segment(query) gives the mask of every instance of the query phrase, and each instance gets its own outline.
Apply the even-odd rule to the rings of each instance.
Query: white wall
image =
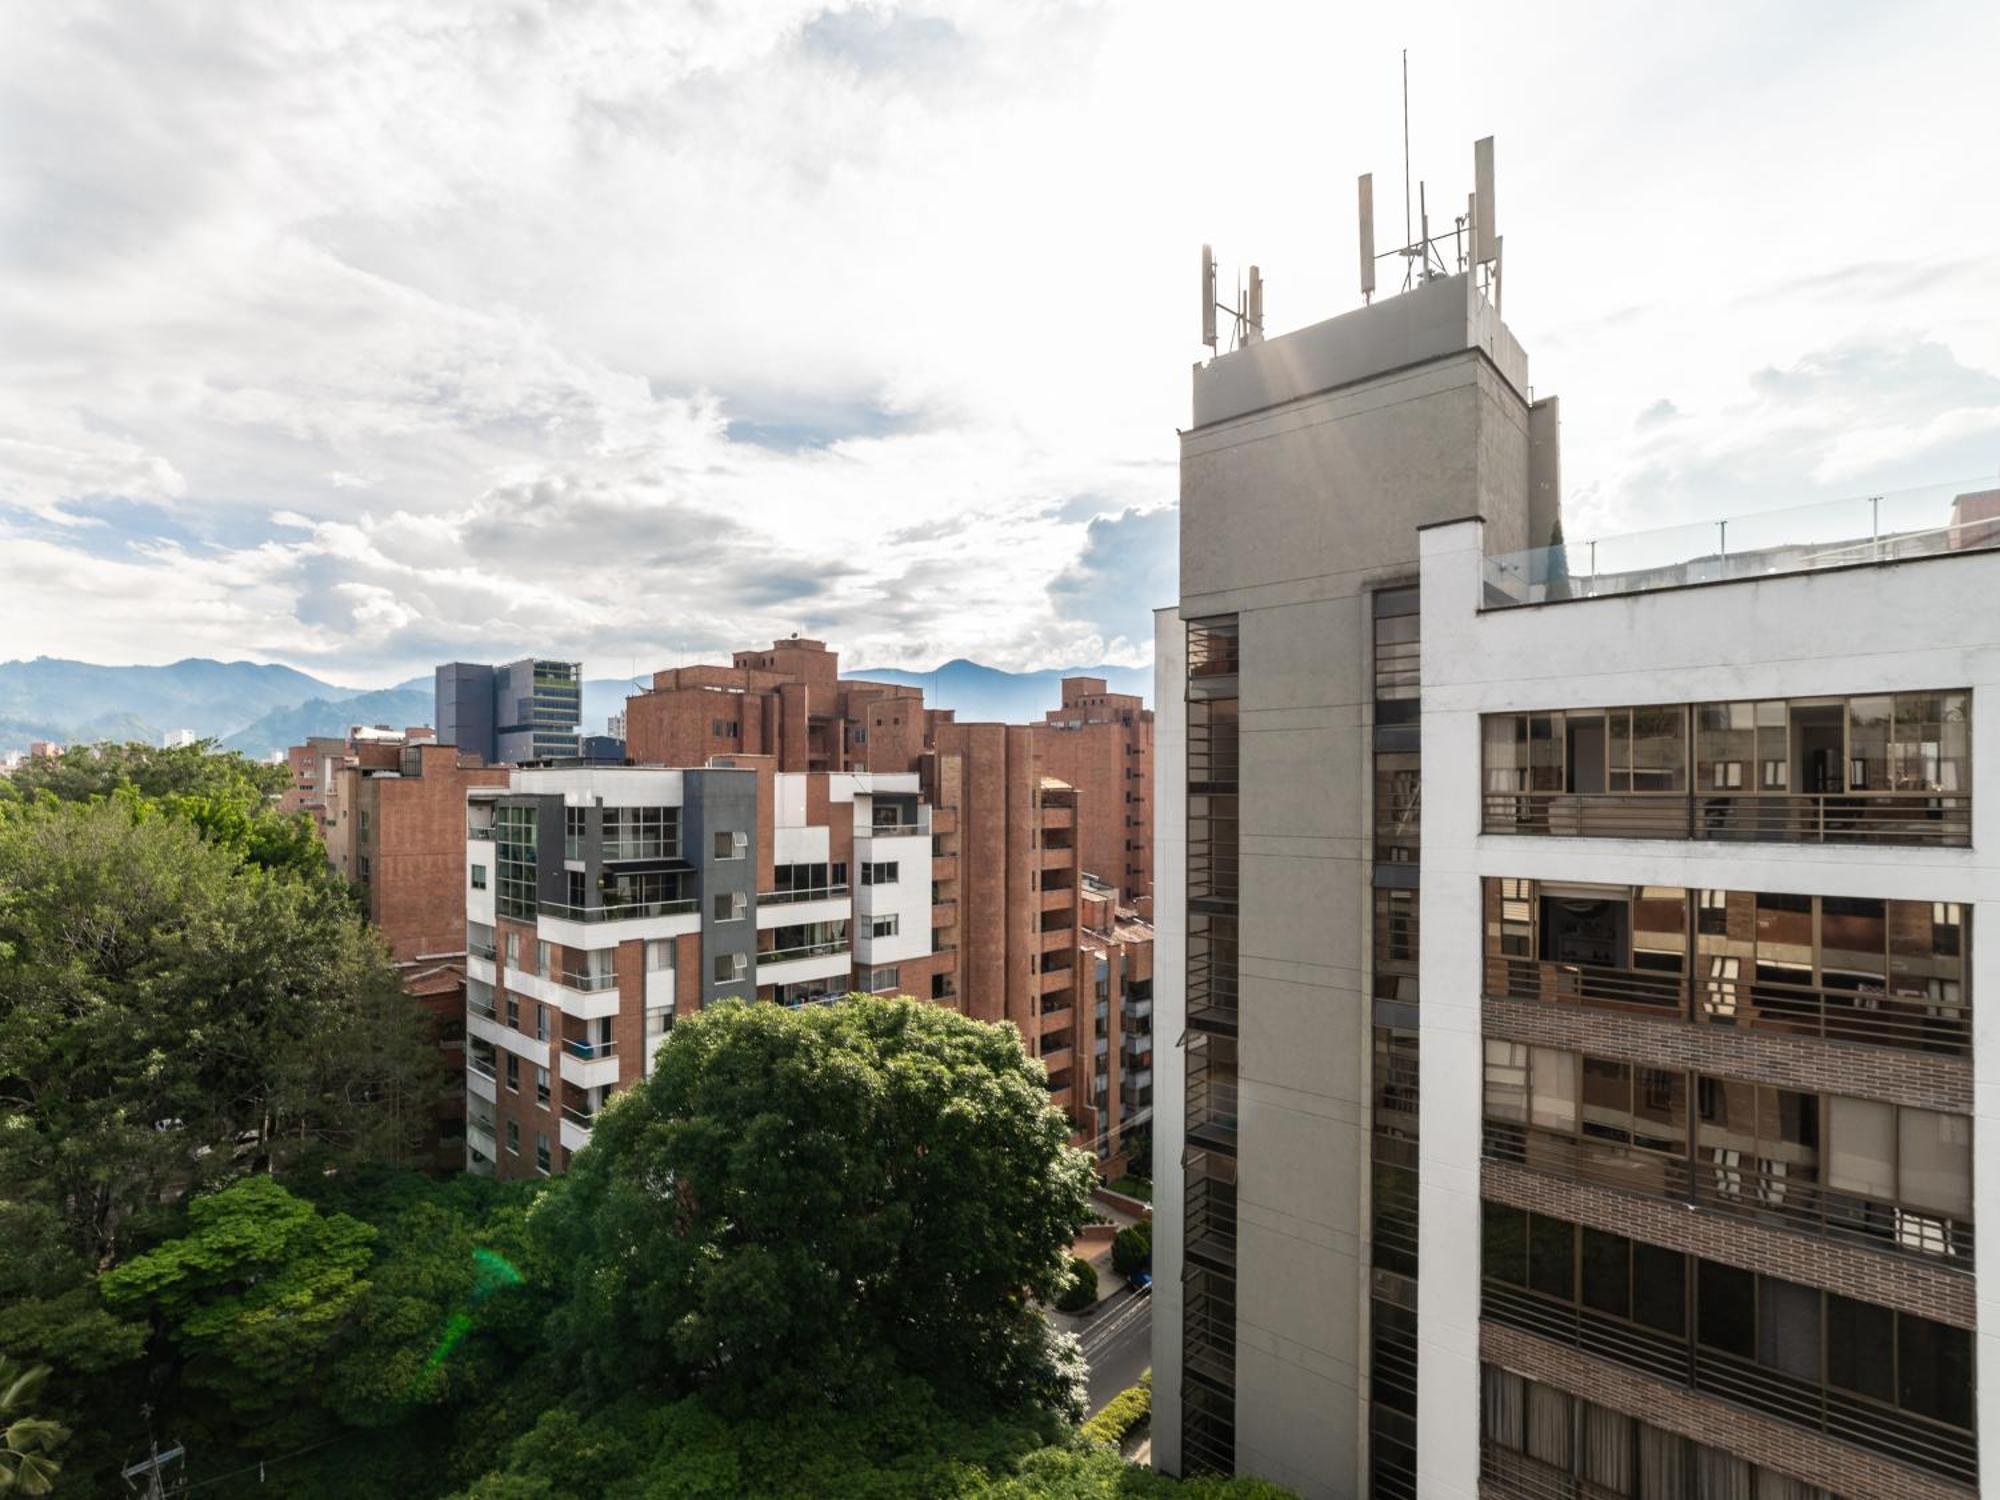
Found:
[[[1469,522],[1423,534],[1424,821],[1422,933],[1423,1003],[1420,1428],[1426,1435],[1423,1494],[1453,1500],[1476,1495],[1477,1442],[1438,1444],[1438,1433],[1477,1434],[1480,877],[1499,876],[1960,902],[1970,906],[1975,1099],[1975,1221],[2000,1217],[2000,853],[2000,785],[1991,769],[2000,734],[2000,552],[1967,553],[1898,564],[1480,613],[1481,525]],[[1970,687],[1973,691],[1973,838],[1970,850],[1482,836],[1479,716],[1485,712]],[[1982,1437],[2000,1433],[2000,1299],[1982,1276],[1978,1296],[1978,1407]]]
[[[854,842],[854,868],[849,872],[853,884],[854,922],[852,930],[856,963],[865,966],[887,965],[931,954],[931,838],[927,835],[867,836],[857,833]],[[894,861],[898,866],[898,881],[883,885],[862,885],[859,864]],[[899,932],[893,937],[868,938],[867,931],[870,918],[893,915],[899,919]]]

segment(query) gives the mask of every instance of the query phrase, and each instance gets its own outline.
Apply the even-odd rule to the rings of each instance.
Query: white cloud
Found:
[[[355,683],[401,679],[442,656],[556,649],[624,668],[798,628],[830,636],[855,663],[924,666],[961,654],[1015,667],[1143,658],[1173,513],[1175,425],[1186,421],[1194,246],[1264,265],[1277,329],[1352,306],[1351,177],[1398,162],[1397,17],[1256,1],[1230,12],[1157,0],[966,0],[932,5],[363,3],[309,8],[185,3],[68,5],[13,28],[0,64],[0,502],[0,624],[11,652],[160,660],[196,652],[279,657]],[[1992,453],[2000,329],[2000,211],[1978,188],[2000,169],[1981,103],[2000,20],[1947,7],[1834,15],[1800,2],[1729,13],[1658,7],[1634,49],[1631,18],[1559,4],[1528,25],[1467,4],[1412,49],[1414,159],[1439,199],[1463,190],[1471,136],[1499,134],[1510,318],[1563,407],[1576,534],[1867,485]]]

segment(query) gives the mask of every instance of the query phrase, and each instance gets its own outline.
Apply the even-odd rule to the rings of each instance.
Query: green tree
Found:
[[[37,802],[0,808],[0,1112],[0,1200],[47,1203],[61,1216],[74,1251],[99,1266],[173,1227],[178,1198],[248,1168],[279,1170],[340,1160],[407,1158],[430,1123],[441,1075],[428,1014],[403,991],[379,941],[351,911],[298,880],[253,866],[183,821],[150,814],[117,797],[93,803]]]
[[[911,1000],[857,996],[839,1005],[795,1009],[729,1002],[681,1022],[648,1080],[615,1099],[536,1218],[550,1264],[563,1269],[565,1302],[555,1321],[555,1345],[593,1392],[701,1386],[724,1411],[776,1411],[795,1403],[866,1404],[900,1371],[926,1376],[947,1393],[988,1402],[1073,1408],[1080,1364],[1027,1299],[1055,1297],[1066,1280],[1066,1248],[1084,1217],[1094,1172],[1088,1156],[1067,1146],[1065,1124],[1014,1031]]]
[[[225,845],[259,867],[284,871],[326,886],[336,885],[319,838],[304,814],[280,815],[275,804],[291,780],[287,768],[253,761],[237,752],[219,752],[210,740],[164,749],[138,743],[74,746],[56,756],[31,758],[0,783],[0,801],[90,803],[119,798],[131,806],[187,821],[211,841]]]
[[[27,1408],[51,1372],[47,1365],[27,1367],[0,1355],[0,1421],[7,1423],[0,1431],[0,1495],[42,1496],[51,1493],[62,1464],[50,1455],[68,1439],[69,1431],[54,1421],[27,1415]]]

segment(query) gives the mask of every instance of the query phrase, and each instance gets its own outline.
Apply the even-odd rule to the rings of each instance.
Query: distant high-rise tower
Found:
[[[582,679],[581,663],[532,658],[497,667],[483,664],[449,663],[436,668],[436,724],[438,741],[481,756],[489,765],[575,757],[579,752]]]

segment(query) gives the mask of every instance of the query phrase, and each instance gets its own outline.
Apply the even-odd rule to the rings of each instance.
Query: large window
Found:
[[[534,805],[501,804],[495,812],[496,909],[499,915],[533,921],[537,912],[537,861],[538,815]]]
[[[1482,730],[1486,831],[1741,840],[1966,844],[1970,838],[1970,692],[1957,688],[1842,698],[1774,699],[1506,713],[1486,716]]]
[[[1971,1330],[1677,1252],[1488,1200],[1483,1206],[1482,1261],[1485,1284],[1481,1317],[1584,1348],[1589,1353],[1856,1444],[1964,1483],[1976,1480]]]
[[[1970,1259],[1973,1248],[1970,1116],[1809,1092],[1489,1038],[1485,1044],[1485,1154],[1557,1176],[1731,1212],[1912,1254]]]
[[[679,808],[649,807],[607,807],[603,809],[603,857],[610,861],[678,858],[680,853]]]
[[[1491,878],[1485,882],[1486,986],[1488,995],[1657,1014],[1708,1025],[1790,1032],[1886,1046],[1963,1053],[1970,1047],[1967,965],[1969,910],[1958,903],[1822,897],[1785,893],[1565,884]]]

